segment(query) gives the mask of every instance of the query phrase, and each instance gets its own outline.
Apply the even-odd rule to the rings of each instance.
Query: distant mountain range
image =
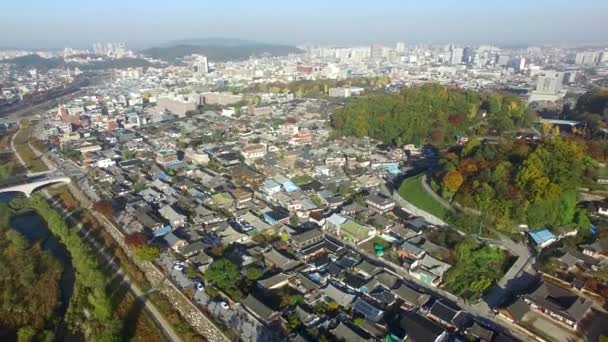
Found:
[[[19,69],[25,70],[34,68],[41,71],[58,68],[77,67],[83,70],[93,70],[111,68],[122,69],[132,67],[146,67],[153,66],[153,64],[144,59],[130,58],[125,58],[101,61],[94,61],[87,64],[70,63],[66,63],[64,59],[60,57],[50,58],[44,58],[34,54],[8,59],[0,61],[0,63],[8,63],[12,64]]]
[[[302,53],[303,51],[293,46],[262,43],[230,38],[204,38],[202,39],[189,39],[172,41],[159,46],[150,48],[140,51],[143,55],[154,58],[164,60],[170,62],[174,62],[179,59],[192,54],[199,54],[206,55],[210,61],[215,61],[219,62],[231,60],[241,60],[246,59],[251,56],[259,56],[264,55],[279,56],[297,53]]]

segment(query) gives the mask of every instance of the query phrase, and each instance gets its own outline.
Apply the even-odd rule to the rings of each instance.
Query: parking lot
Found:
[[[192,288],[194,285],[192,281],[182,272],[184,271],[175,270],[173,267],[176,261],[169,253],[162,253],[159,258],[159,262],[163,268],[167,271],[171,278],[178,287],[183,288]]]

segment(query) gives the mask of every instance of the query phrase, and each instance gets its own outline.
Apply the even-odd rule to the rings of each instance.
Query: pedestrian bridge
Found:
[[[51,173],[41,173],[37,174],[31,174],[23,176],[10,177],[5,179],[0,180],[0,193],[23,193],[26,197],[30,197],[33,192],[50,185],[58,184],[62,183],[67,184],[71,182],[71,178],[60,175],[55,175]]]

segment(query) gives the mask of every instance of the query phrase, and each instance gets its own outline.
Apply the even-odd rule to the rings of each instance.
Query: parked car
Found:
[[[229,308],[229,306],[227,302],[223,301],[221,302],[220,303],[220,307],[225,310],[228,310]]]
[[[194,281],[193,283],[195,288],[199,291],[203,291],[204,290],[204,286],[202,282],[200,281]]]

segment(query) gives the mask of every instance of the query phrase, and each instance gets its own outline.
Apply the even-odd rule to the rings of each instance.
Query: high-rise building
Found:
[[[200,75],[204,75],[208,73],[209,72],[208,61],[207,57],[203,55],[194,55],[193,66],[193,70],[195,74]]]
[[[601,52],[597,51],[583,51],[585,52],[580,52],[576,53],[575,58],[575,64],[580,65],[594,65],[598,64],[601,60],[602,56],[601,57]]]
[[[518,66],[517,66],[519,71],[523,71],[525,68],[526,63],[526,59],[523,57],[521,57],[519,61]]]
[[[563,73],[561,72],[551,71],[547,70],[538,76],[536,89],[536,93],[542,94],[546,94],[555,95],[559,93],[562,87],[563,77]]]
[[[462,60],[466,65],[474,63],[475,51],[473,48],[469,47],[465,47],[463,51],[463,56]]]
[[[454,65],[455,64],[461,64],[463,59],[463,49],[461,48],[457,48],[452,46],[450,49],[450,64]]]
[[[403,54],[405,51],[406,47],[404,42],[398,42],[396,45],[396,51],[401,54]]]
[[[383,54],[383,47],[380,45],[372,45],[371,50],[371,59],[373,59],[377,60],[382,58]]]

